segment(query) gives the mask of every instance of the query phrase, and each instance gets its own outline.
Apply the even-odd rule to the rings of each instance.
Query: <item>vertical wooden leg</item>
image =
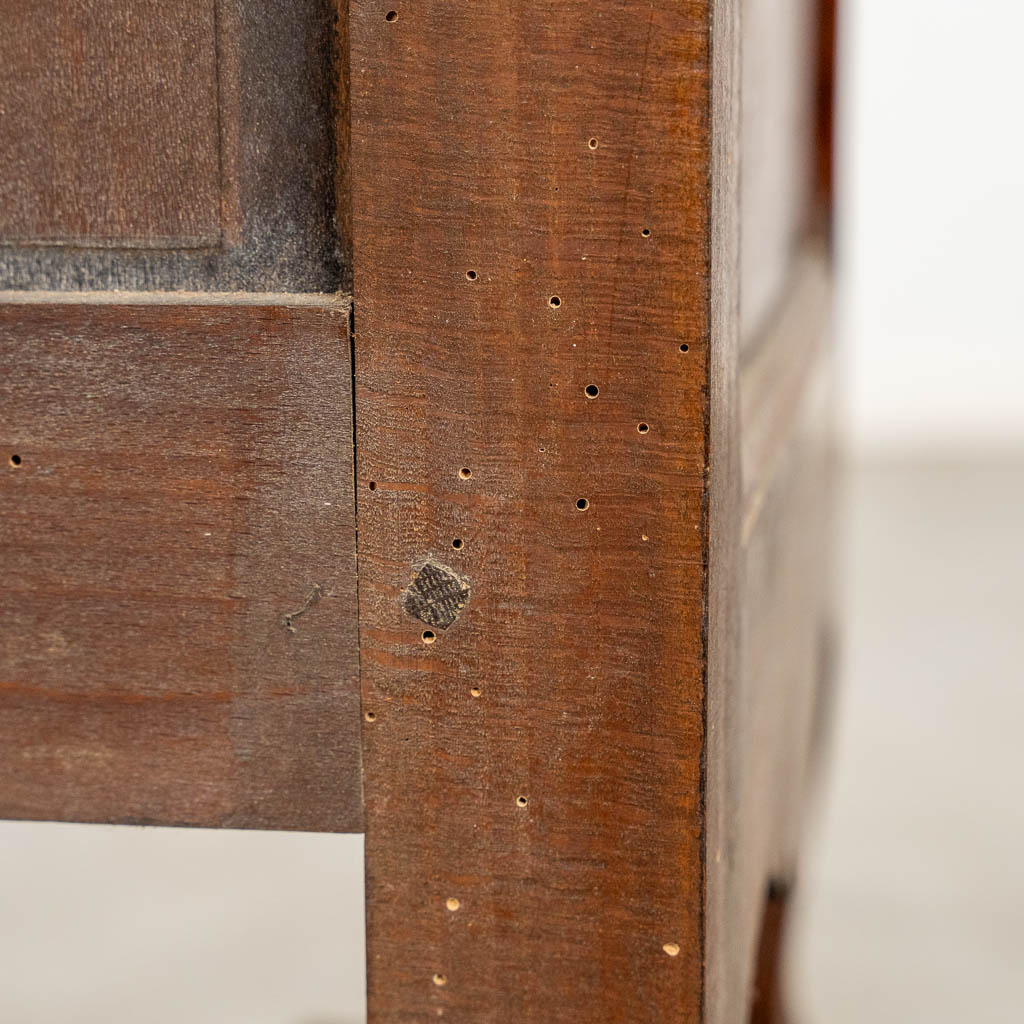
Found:
[[[711,393],[723,436],[737,406],[726,393],[736,301],[724,291],[735,257],[732,232],[712,249],[712,182],[719,166],[738,167],[730,134],[712,146],[712,108],[737,92],[725,34],[738,0],[674,3],[613,0],[358,3],[350,6],[360,622],[367,878],[368,1013],[371,1024],[406,1024],[440,1018],[470,1024],[737,1024],[725,1014],[704,1014],[703,1006],[705,958],[705,775],[707,685],[710,635],[708,581],[729,564],[719,534],[738,532],[738,514],[725,496],[710,570],[709,462],[722,495],[735,491],[739,474],[708,439]],[[739,617],[721,601],[726,628]]]
[[[769,887],[764,908],[751,1014],[751,1024],[786,1024],[787,1020],[783,964],[785,944],[785,926],[788,907],[789,887],[773,883]]]

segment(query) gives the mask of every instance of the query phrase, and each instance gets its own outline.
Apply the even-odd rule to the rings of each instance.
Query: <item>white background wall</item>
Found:
[[[962,450],[1024,448],[1024,30],[1024,3],[996,0],[841,0],[841,111],[839,137],[839,252],[842,281],[839,328],[843,346],[849,436],[856,456],[897,455],[935,448]]]

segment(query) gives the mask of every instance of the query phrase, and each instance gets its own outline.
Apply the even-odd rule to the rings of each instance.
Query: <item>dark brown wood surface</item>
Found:
[[[110,0],[73,1],[16,0],[6,6],[0,54],[0,86],[4,102],[0,131],[5,173],[0,178],[0,237],[9,242],[196,248],[218,244],[221,230],[215,1],[169,4],[148,0],[128,5]]]
[[[818,0],[817,35],[817,66],[815,111],[816,115],[816,157],[818,198],[824,214],[824,226],[826,231],[831,231],[832,206],[834,201],[835,175],[835,141],[834,134],[837,49],[837,16],[838,0]]]
[[[711,97],[709,4],[589,3],[488,3],[429,3],[352,6],[352,174],[354,214],[361,656],[363,685],[370,1019],[563,1022],[699,1020],[702,1001],[706,426],[709,364]],[[445,629],[412,616],[406,592],[425,562],[470,591],[456,620]]]
[[[349,267],[346,237],[335,222],[336,128],[343,36],[337,31],[334,0],[295,0],[268,4],[254,0],[15,0],[5,5],[0,44],[0,288],[333,291],[346,283]]]
[[[796,257],[803,201],[781,219],[783,270],[740,364],[740,45],[736,3],[666,6],[602,3],[505,7],[352,7],[352,108],[361,641],[366,801],[370,1020],[681,1021],[739,1024],[750,1014],[764,895],[774,878],[792,878],[824,628],[825,467],[828,440],[821,261]]]
[[[788,1024],[791,1020],[788,1010],[789,1002],[787,998],[786,973],[784,967],[784,947],[789,906],[789,894],[784,890],[773,885],[768,889],[762,912],[761,930],[753,992],[753,1002],[749,1024]]]
[[[193,304],[180,300],[162,304],[8,302],[0,311],[0,524],[0,817],[343,831],[361,827],[348,306]]]

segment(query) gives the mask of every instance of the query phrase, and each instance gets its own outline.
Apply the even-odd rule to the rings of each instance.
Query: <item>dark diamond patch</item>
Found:
[[[450,570],[428,560],[419,570],[404,595],[403,606],[408,613],[426,624],[444,629],[450,627],[468,602],[470,595],[469,585]]]

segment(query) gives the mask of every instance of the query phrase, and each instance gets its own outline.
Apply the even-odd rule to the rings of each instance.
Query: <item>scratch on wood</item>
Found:
[[[319,602],[321,595],[321,588],[319,584],[314,583],[310,592],[302,605],[297,611],[287,614],[283,618],[282,623],[285,629],[291,633],[295,633],[294,620],[303,614],[314,604]]]

